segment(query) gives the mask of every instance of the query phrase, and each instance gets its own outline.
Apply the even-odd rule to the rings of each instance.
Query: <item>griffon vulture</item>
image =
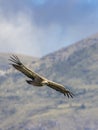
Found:
[[[16,69],[19,71],[20,71],[29,78],[32,80],[26,80],[27,83],[32,85],[35,86],[41,87],[45,85],[51,87],[49,88],[55,89],[55,90],[60,92],[69,98],[69,97],[73,98],[74,94],[65,88],[64,87],[64,86],[60,84],[49,80],[44,77],[43,77],[37,73],[32,71],[25,66],[23,64],[17,56],[13,55],[12,55],[9,60],[13,63],[10,64]]]

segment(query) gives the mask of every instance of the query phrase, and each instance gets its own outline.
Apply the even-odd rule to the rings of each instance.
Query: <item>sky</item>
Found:
[[[82,39],[94,34],[98,33],[98,0],[0,0],[0,52],[16,53],[39,57],[46,55],[60,49],[64,47],[66,47]]]

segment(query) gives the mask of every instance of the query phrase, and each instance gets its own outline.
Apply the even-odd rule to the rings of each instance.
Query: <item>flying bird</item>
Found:
[[[20,60],[17,56],[13,55],[12,55],[9,60],[11,61],[11,65],[16,69],[21,72],[29,78],[30,78],[30,80],[26,80],[27,83],[33,85],[34,86],[41,87],[46,85],[47,86],[57,91],[58,91],[63,94],[69,98],[69,97],[73,98],[74,94],[68,90],[62,85],[60,84],[47,79],[47,78],[44,77],[33,71],[32,71],[25,66]]]

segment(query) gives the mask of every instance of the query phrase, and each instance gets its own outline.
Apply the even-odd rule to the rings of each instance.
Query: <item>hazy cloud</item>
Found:
[[[32,24],[31,24],[29,19],[27,19],[29,18],[23,15],[24,14],[19,14],[18,16],[13,19],[10,19],[10,20],[3,18],[5,17],[0,17],[0,31],[1,29],[0,34],[0,51],[6,52],[6,51],[10,52],[25,53],[26,51],[26,54],[30,54],[30,53],[34,55],[40,55],[40,48],[37,44],[36,38],[37,36],[37,30],[39,30],[35,27],[37,26],[32,26]]]
[[[42,0],[44,1],[36,0],[5,0],[0,0],[0,52],[14,52],[37,56],[43,55],[75,42],[85,37],[97,32],[98,30],[96,27],[98,22],[98,1],[96,0],[70,0],[72,1],[66,0]]]
[[[60,25],[52,24],[48,27],[44,28],[36,26],[33,22],[27,15],[20,13],[18,13],[20,14],[12,18],[8,19],[7,20],[4,16],[0,16],[0,30],[1,28],[0,35],[0,51],[3,52],[8,52],[23,53],[30,55],[30,54],[36,56],[41,56],[47,52],[50,50],[51,51],[54,47],[54,51],[55,49],[56,51],[54,41],[58,47],[59,45],[59,43],[63,43],[64,42],[63,40],[65,39],[60,39],[59,34],[60,34],[62,30],[61,27],[58,26]],[[46,49],[46,52],[45,51]]]

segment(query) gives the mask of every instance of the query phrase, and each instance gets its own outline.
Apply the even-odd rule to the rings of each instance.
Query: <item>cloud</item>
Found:
[[[20,13],[16,15],[15,16],[15,17],[6,18],[2,15],[0,15],[0,30],[1,28],[0,35],[0,52],[7,52],[20,53],[35,56],[41,56],[56,49],[55,47],[56,45],[59,46],[59,43],[63,43],[63,39],[59,37],[60,34],[62,30],[60,26],[55,24],[51,24],[51,25],[44,28],[38,26],[34,23],[33,22],[26,14]]]
[[[89,3],[87,0],[70,0],[72,1],[66,0],[67,1],[63,0],[47,0],[45,4],[39,6],[35,5],[36,6],[32,5],[31,7],[34,15],[34,17],[36,21],[36,23],[41,25],[42,24],[47,25],[52,23],[56,23],[61,24],[64,26],[66,26],[70,24],[74,24],[78,23],[78,22],[81,18],[83,22],[84,18],[89,17],[89,15],[93,13],[97,7],[96,8],[96,4],[94,4],[94,2]]]
[[[63,47],[73,43],[87,36],[97,32],[98,30],[96,27],[98,22],[98,11],[97,7],[96,0],[95,1],[89,0],[91,1],[83,0],[71,0],[73,1],[65,0],[44,0],[40,4],[40,0],[35,1],[33,0],[16,0],[8,0],[6,3],[6,0],[0,0],[0,52],[10,52],[21,53],[34,56],[41,56],[54,51]]]
[[[40,46],[38,46],[37,41],[37,37],[36,39],[38,29],[33,25],[32,27],[32,24],[29,19],[28,17],[23,14],[18,14],[20,15],[14,16],[16,17],[9,20],[2,16],[0,18],[0,31],[1,29],[0,34],[0,51],[4,52],[8,51],[6,52],[10,52],[23,53],[29,54],[31,53],[33,55],[40,55],[41,51],[40,53]]]

